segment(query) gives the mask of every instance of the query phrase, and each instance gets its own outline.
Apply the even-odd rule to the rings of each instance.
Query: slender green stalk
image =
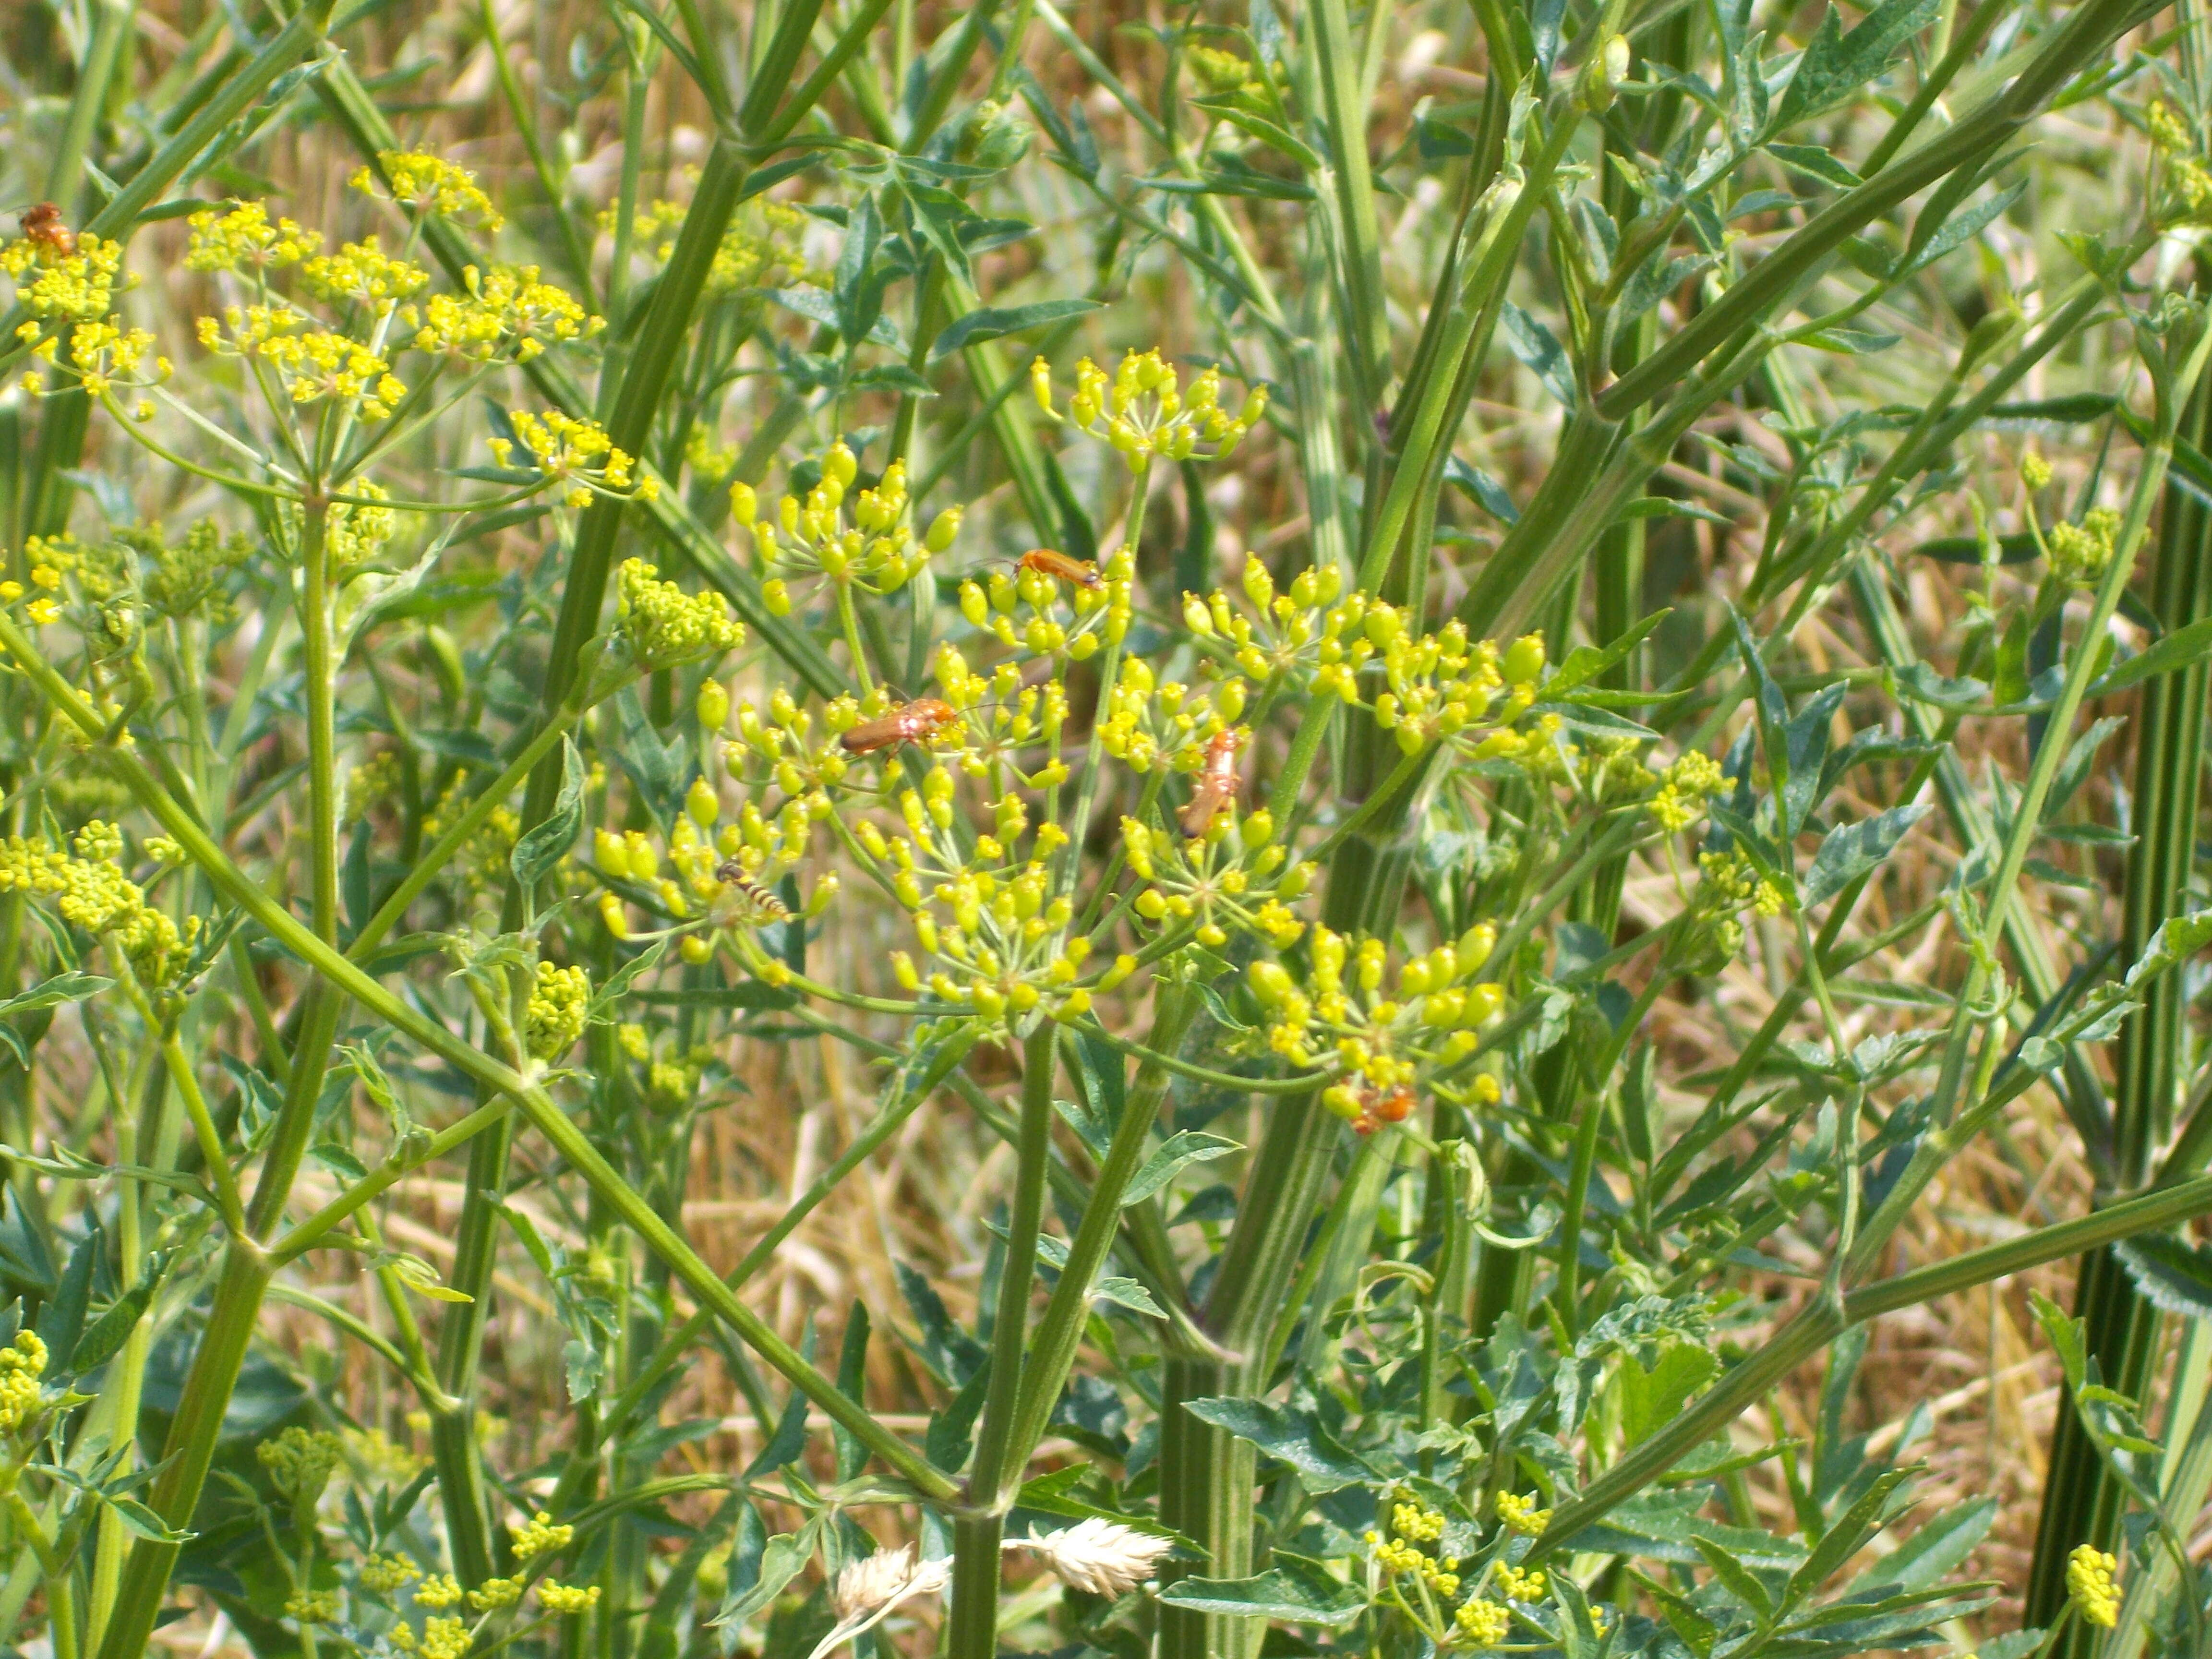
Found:
[[[596,311],[599,306],[593,290],[590,252],[567,199],[566,180],[551,165],[543,146],[529,97],[513,68],[493,0],[483,0],[479,14],[483,39],[489,47],[504,99],[560,232],[571,276],[587,309]]]
[[[963,1506],[954,1524],[954,1567],[946,1639],[949,1659],[995,1659],[1001,1543],[1008,1481],[1018,1482],[1015,1435],[1035,1268],[1050,1159],[1050,1138],[1054,1113],[1052,1099],[1060,1029],[1051,1019],[1042,1018],[1024,1043],[1022,1101],[1016,1177],[992,1330],[988,1382]]]
[[[2030,62],[1999,91],[1940,134],[1837,198],[1764,258],[1716,302],[1599,396],[1599,411],[1616,416],[1654,398],[1710,356],[1729,348],[1865,225],[1950,174],[1978,164],[2011,139],[2081,68],[2155,10],[2142,0],[2125,3],[2083,3],[2039,41]]]
[[[2196,852],[2208,670],[2202,660],[2147,684],[2133,726],[2136,743],[2135,844],[2130,850],[2120,941],[2124,958],[2137,959],[2161,924],[2186,908]],[[2112,1101],[2113,1166],[2118,1185],[2132,1188],[2148,1177],[2156,1150],[2171,1137],[2177,1094],[2186,1074],[2185,988],[2176,975],[2154,981],[2119,1036]],[[2048,1625],[2063,1604],[2067,1554],[2081,1543],[2112,1549],[2125,1494],[2110,1477],[2072,1409],[2062,1408],[2057,1419],[2025,1616]],[[2083,1260],[2076,1277],[2075,1309],[2087,1322],[2087,1346],[2107,1385],[2133,1398],[2146,1392],[2160,1319],[2109,1249]],[[2173,485],[2166,492],[2151,585],[2150,604],[2168,635],[2212,615],[2212,516],[2192,492]],[[2185,439],[2201,451],[2212,438],[2212,382],[2206,383],[2191,402]],[[2079,1626],[2060,1655],[2087,1659],[2094,1632]]]
[[[142,1316],[102,1380],[100,1398],[88,1430],[118,1442],[127,1439],[139,1419],[145,1369],[152,1342],[154,1322]],[[166,1130],[167,1090],[178,1066],[174,1058],[167,1058],[165,1065],[147,1067],[141,1123],[132,1124],[118,1099],[114,1118],[119,1162],[142,1161],[158,1170],[172,1163]],[[110,1509],[103,1508],[95,1535],[87,1607],[87,1641],[97,1646],[112,1610],[131,1546],[129,1532]],[[117,1206],[118,1259],[125,1278],[134,1281],[145,1269],[144,1215],[148,1182],[125,1182]],[[232,1214],[236,1214],[235,1187],[232,1190]]]
[[[1366,101],[1343,0],[1318,0],[1307,12],[1314,65],[1322,95],[1322,109],[1330,143],[1332,178],[1342,244],[1336,252],[1349,307],[1344,331],[1357,416],[1364,424],[1370,412],[1381,408],[1389,374],[1389,335],[1374,186],[1367,147]],[[1376,0],[1375,10],[1385,9],[1382,0]]]
[[[2045,740],[2035,755],[1988,894],[1979,945],[1957,1010],[1931,1111],[1932,1127],[1880,1207],[1863,1222],[1838,1280],[1847,1287],[1879,1258],[1889,1237],[1963,1138],[1996,1103],[1986,1091],[1996,1054],[1994,1034],[1984,1035],[1983,1055],[1970,1085],[1966,1055],[1987,994],[1987,976],[2028,847],[2039,830],[2042,808],[2094,667],[2097,641],[2118,606],[2154,502],[2163,489],[2177,415],[2171,400],[2174,386],[2192,396],[2212,336],[2194,340],[2187,362],[2160,377],[2160,434],[2147,448],[2109,565],[2100,582]],[[2008,1258],[2002,1245],[1858,1292],[1819,1297],[1666,1430],[1636,1449],[1558,1514],[1538,1546],[1547,1551],[1641,1488],[1838,1334],[1846,1322],[1931,1295],[1979,1281],[1955,1274]],[[2186,1198],[2173,1210],[2175,1188],[2014,1242],[2019,1247],[2081,1239],[2081,1249],[2118,1239],[2179,1216],[2194,1213]],[[2191,1194],[2212,1194],[2212,1184],[2185,1183]],[[1972,1100],[1972,1111],[1958,1112],[1961,1095]],[[1899,1301],[1908,1285],[1920,1292]]]
[[[999,1498],[1019,1484],[1027,1462],[1042,1438],[1075,1359],[1095,1283],[1120,1229],[1123,1194],[1141,1165],[1169,1084],[1169,1073],[1157,1066],[1139,1068],[1069,1248],[1068,1258],[1039,1324],[1021,1378],[1008,1458],[1000,1475]],[[1198,998],[1182,987],[1164,986],[1156,1000],[1149,1036],[1154,1044],[1176,1048],[1199,1008]]]
[[[82,60],[61,136],[50,159],[45,185],[45,196],[69,210],[80,193],[83,163],[95,129],[107,106],[117,68],[134,27],[137,9],[133,0],[99,0],[93,9],[93,31]]]
[[[329,543],[330,507],[313,499],[304,507],[301,548],[302,579],[299,611],[303,638],[303,690],[308,725],[309,850],[312,920],[316,937],[334,946],[339,921],[337,799]],[[255,1188],[247,1221],[256,1238],[265,1239],[281,1216],[313,1127],[327,1054],[343,1011],[337,999],[311,991],[314,1006],[307,1021],[307,1036],[295,1050],[291,1083]]]

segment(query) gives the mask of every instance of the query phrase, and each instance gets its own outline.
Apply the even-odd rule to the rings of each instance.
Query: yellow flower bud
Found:
[[[1521,686],[1532,684],[1541,672],[1546,661],[1545,644],[1541,635],[1529,634],[1517,639],[1505,650],[1499,671],[1508,685]]]
[[[720,800],[715,792],[702,775],[694,780],[685,796],[685,814],[691,821],[703,830],[712,829],[720,816]]]
[[[720,732],[726,726],[730,708],[730,696],[726,686],[710,676],[702,682],[697,693],[695,708],[696,717],[702,730],[711,732]]]

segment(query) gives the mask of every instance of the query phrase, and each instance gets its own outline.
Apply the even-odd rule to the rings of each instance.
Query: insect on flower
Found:
[[[1053,550],[1037,548],[1024,553],[1017,562],[1020,569],[1068,582],[1087,589],[1098,590],[1103,585],[1103,579],[1095,562],[1078,560]]]
[[[715,873],[718,879],[738,892],[748,904],[757,919],[771,921],[785,921],[790,919],[791,912],[781,897],[750,876],[735,858],[725,861],[717,867]]]
[[[58,258],[70,258],[77,252],[76,234],[64,222],[60,208],[52,202],[40,202],[21,215],[21,228],[23,238]]]
[[[957,711],[946,702],[933,698],[922,698],[902,705],[878,718],[860,723],[842,734],[839,743],[847,752],[858,755],[872,753],[911,742],[924,742],[958,719]]]
[[[1203,836],[1222,811],[1233,805],[1240,784],[1236,762],[1246,733],[1232,727],[1217,733],[1209,740],[1191,799],[1181,811],[1180,823],[1187,836]]]
[[[1401,1085],[1380,1093],[1371,1089],[1361,1091],[1359,1115],[1353,1127],[1363,1136],[1372,1133],[1380,1124],[1401,1122],[1410,1116],[1417,1103],[1413,1091],[1407,1086]]]

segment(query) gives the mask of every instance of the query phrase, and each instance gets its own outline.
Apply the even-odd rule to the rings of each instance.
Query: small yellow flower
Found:
[[[557,1615],[570,1615],[587,1611],[597,1605],[600,1596],[600,1588],[596,1585],[583,1587],[567,1586],[552,1581],[544,1581],[538,1585],[536,1593],[540,1604],[547,1613]]]
[[[519,1579],[491,1577],[466,1595],[471,1607],[479,1611],[487,1611],[512,1605],[520,1597],[522,1586]]]
[[[526,1015],[525,1044],[532,1058],[549,1063],[562,1057],[584,1032],[592,988],[588,973],[580,966],[562,968],[542,961],[537,966],[535,988],[528,1002]],[[520,1547],[523,1536],[536,1536],[537,1522],[517,1535],[519,1558],[527,1559]],[[564,1534],[560,1541],[565,1543],[568,1528],[554,1528]]]
[[[360,1582],[362,1588],[374,1593],[383,1594],[402,1588],[421,1576],[420,1568],[404,1556],[372,1554],[364,1560],[360,1571]]]
[[[538,1555],[564,1549],[574,1537],[574,1526],[553,1523],[550,1513],[540,1510],[524,1527],[510,1528],[514,1542],[514,1552],[518,1561],[527,1561]],[[625,1027],[624,1032],[639,1028]]]
[[[1492,1648],[1502,1642],[1510,1627],[1510,1614],[1504,1606],[1477,1596],[1458,1608],[1454,1621],[1459,1631],[1477,1648]]]
[[[286,1600],[285,1614],[304,1625],[328,1624],[336,1620],[342,1608],[342,1598],[337,1591],[295,1591]]]
[[[2069,1595],[2085,1622],[2107,1630],[2117,1626],[2120,1599],[2114,1577],[2118,1564],[2114,1556],[2085,1543],[2070,1553],[2066,1578]]]
[[[1528,1536],[1537,1536],[1549,1525],[1552,1515],[1550,1509],[1537,1509],[1534,1499],[1508,1492],[1499,1493],[1495,1500],[1498,1518],[1510,1530]]]

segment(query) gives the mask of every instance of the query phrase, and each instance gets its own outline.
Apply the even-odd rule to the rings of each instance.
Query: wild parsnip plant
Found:
[[[2212,93],[2194,3],[1568,4],[1193,6],[1151,13],[687,0],[542,18],[417,3],[140,12],[121,0],[62,13],[10,122],[0,445],[0,1643],[66,1659],[241,1641],[258,1654],[830,1655],[849,1645],[1245,1659],[1261,1653],[1823,1656],[1953,1644],[1990,1658],[2204,1653],[2209,1584],[2191,1543],[2212,1475],[2212,1261],[2175,1229],[2212,1209],[2194,863],[2212,596],[2210,329],[2192,277],[2212,203]],[[1873,1321],[2081,1255],[2080,1317],[2036,1302],[2068,1395],[2027,1581],[1971,1576],[1996,1503],[1920,1504],[1926,1414],[1870,1436],[1850,1412]],[[747,1284],[887,1149],[980,1170],[974,1260],[899,1264],[903,1304],[845,1307],[835,1361]],[[685,1204],[716,1115],[784,1115],[759,1056],[863,1060],[878,1103],[726,1274],[702,1255]],[[1911,1267],[1954,1172],[2056,1103],[2098,1180],[2094,1205]],[[727,1371],[758,1430],[745,1458],[682,1461],[720,1425],[672,1419],[701,1369]],[[439,1182],[455,1210],[438,1262],[400,1247]],[[485,1413],[491,1378],[544,1418],[521,1437]]]

